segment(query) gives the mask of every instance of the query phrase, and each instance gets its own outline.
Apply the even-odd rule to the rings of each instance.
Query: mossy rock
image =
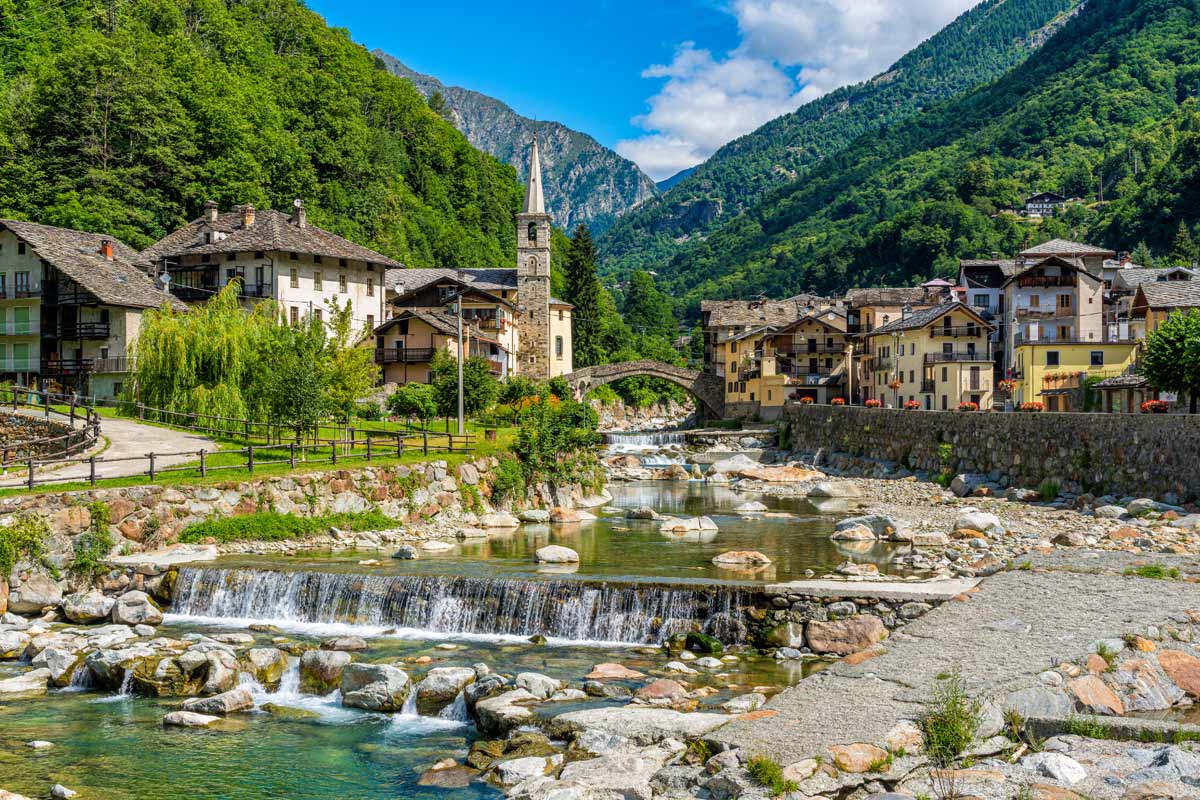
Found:
[[[291,721],[300,721],[320,718],[320,714],[310,710],[271,703],[267,703],[261,706],[262,710],[278,718]]]
[[[483,771],[488,768],[505,754],[506,742],[502,740],[477,740],[471,746],[466,759],[467,765]]]
[[[708,655],[719,656],[723,651],[723,644],[717,639],[709,635],[697,632],[692,632],[687,634],[686,639],[686,648],[696,653]]]

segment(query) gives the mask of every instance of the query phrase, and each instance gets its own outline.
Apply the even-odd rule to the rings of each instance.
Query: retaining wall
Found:
[[[6,462],[60,453],[87,438],[87,430],[73,428],[65,422],[6,411],[0,411],[0,455]],[[45,442],[49,439],[57,440],[52,442]]]
[[[942,471],[944,455],[947,468],[957,473],[998,473],[1013,485],[1035,488],[1045,480],[1056,481],[1062,489],[1104,494],[1162,497],[1172,493],[1181,501],[1200,499],[1200,417],[1181,415],[1050,413],[972,413],[796,405],[787,407],[786,417],[791,423],[791,449],[806,452],[818,451],[892,461],[915,470]]]

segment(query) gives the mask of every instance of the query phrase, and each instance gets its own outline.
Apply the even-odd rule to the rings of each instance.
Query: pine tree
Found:
[[[566,261],[566,271],[565,299],[573,305],[573,362],[575,367],[585,367],[601,363],[603,356],[601,341],[601,287],[596,274],[596,251],[590,232],[586,225],[580,224],[576,229],[569,248]]]
[[[1186,223],[1181,221],[1173,243],[1169,261],[1173,265],[1190,267],[1197,259],[1200,253]]]
[[[675,335],[676,323],[669,300],[658,290],[654,278],[647,272],[638,270],[631,278],[624,305],[624,315],[627,323],[638,334],[660,335],[669,337]]]
[[[1154,262],[1155,260],[1146,242],[1142,241],[1137,246],[1131,255],[1134,263],[1143,267],[1151,267],[1155,266]]]

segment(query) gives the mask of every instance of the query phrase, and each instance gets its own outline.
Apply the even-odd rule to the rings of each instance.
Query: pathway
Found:
[[[915,719],[939,676],[958,666],[974,694],[1004,697],[1018,691],[1039,685],[1037,675],[1058,662],[1083,656],[1097,639],[1117,637],[1161,624],[1187,610],[1200,608],[1200,590],[1192,583],[1124,577],[1119,573],[1129,564],[1149,562],[1175,564],[1187,572],[1196,568],[1196,558],[1079,553],[1034,559],[1035,571],[1007,571],[986,579],[968,601],[948,601],[896,633],[885,642],[887,653],[858,665],[837,664],[773,698],[766,708],[777,714],[734,721],[714,732],[709,738],[754,753],[768,753],[786,765],[825,752],[830,745],[882,741],[899,719]]]
[[[202,449],[213,453],[221,448],[214,442],[200,435],[142,423],[127,419],[106,417],[101,419],[101,435],[109,441],[109,447],[98,455],[97,478],[116,478],[145,474],[148,470],[148,454],[155,453],[156,468],[177,465],[198,460],[196,455],[166,456],[157,455],[161,453],[194,453]],[[89,465],[85,462],[45,472],[45,477],[53,476],[56,481],[89,479]],[[23,475],[0,477],[0,487],[17,487],[25,485],[26,479]],[[110,459],[130,458],[135,460],[110,463]],[[40,480],[42,473],[40,469],[37,474]]]

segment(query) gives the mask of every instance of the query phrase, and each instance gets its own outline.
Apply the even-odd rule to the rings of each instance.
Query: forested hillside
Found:
[[[413,71],[397,59],[380,51],[375,51],[391,72],[411,81],[434,106],[463,133],[474,146],[513,166],[522,182],[526,179],[532,135],[539,136],[547,208],[552,213],[554,224],[568,231],[583,222],[595,232],[606,229],[620,216],[658,193],[657,186],[635,164],[602,145],[589,135],[553,121],[535,120],[520,115],[501,101],[469,89],[444,85],[436,78]]]
[[[835,91],[726,145],[662,195],[624,218],[600,240],[605,272],[625,276],[635,268],[650,268],[677,253],[682,242],[706,234],[757,201],[765,192],[796,179],[809,168],[836,153],[862,135],[916,115],[925,108],[995,79],[1023,60],[1078,11],[1081,0],[984,0],[870,81]]]
[[[1195,100],[1200,84],[1200,4],[1191,0],[1094,0],[1038,53],[995,83],[858,142],[787,186],[768,194],[759,204],[659,268],[661,279],[674,296],[686,295],[690,308],[701,297],[784,295],[801,290],[836,291],[852,285],[903,284],[955,272],[957,258],[1011,252],[1058,235],[1079,238],[1118,248],[1144,241],[1162,253],[1171,248],[1181,222],[1193,227],[1200,213],[1196,200],[1200,165],[1200,121]],[[1026,193],[1043,186],[1094,199],[1103,182],[1106,202],[1072,206],[1061,218],[1037,223],[999,212],[1019,204]]]
[[[391,74],[365,50],[295,0],[51,0],[0,0],[0,215],[111,233],[140,248],[195,216],[206,199],[287,209],[295,197],[305,197],[313,222],[415,266],[510,264],[515,256],[513,217],[522,195],[514,170],[475,150],[458,131],[432,111],[410,83]]]

